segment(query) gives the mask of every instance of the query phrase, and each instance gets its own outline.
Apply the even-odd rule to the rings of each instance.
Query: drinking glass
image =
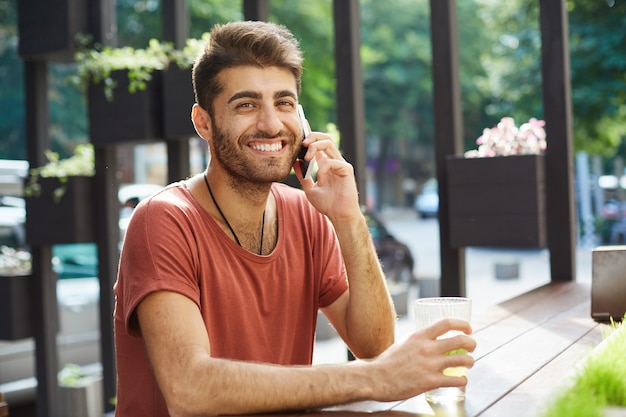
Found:
[[[456,318],[465,320],[469,322],[471,318],[471,299],[462,297],[433,297],[429,298],[421,298],[414,301],[414,308],[415,324],[417,330],[428,326],[444,318]],[[433,403],[456,402],[465,400],[465,387],[443,387],[425,392],[426,400]],[[463,367],[446,368],[443,374],[453,376],[462,376],[467,374],[467,368]],[[461,332],[451,331],[440,337],[441,338],[451,337]],[[460,352],[451,352],[450,354],[462,353]]]

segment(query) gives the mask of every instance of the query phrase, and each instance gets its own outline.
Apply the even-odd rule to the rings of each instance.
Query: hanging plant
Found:
[[[71,80],[84,89],[91,83],[103,84],[106,97],[109,101],[113,99],[113,93],[117,85],[111,75],[114,71],[124,70],[128,72],[128,88],[131,93],[145,90],[147,84],[152,78],[153,72],[167,69],[168,65],[175,64],[182,68],[190,68],[198,55],[203,49],[209,38],[209,34],[205,33],[200,39],[188,39],[184,48],[176,50],[171,42],[161,42],[152,38],[145,49],[126,47],[115,48],[107,46],[103,47],[97,45],[92,48],[84,48],[75,53],[75,59],[78,64],[77,75]],[[78,42],[86,46],[90,41],[88,37],[83,36]]]
[[[39,182],[39,178],[58,178],[60,186],[53,191],[54,201],[58,203],[65,194],[68,177],[73,176],[88,176],[90,177],[95,175],[95,155],[93,145],[89,144],[79,144],[76,147],[73,155],[65,159],[60,159],[59,154],[49,150],[44,153],[49,162],[41,167],[30,169],[30,177],[25,187],[24,191],[25,197],[37,197],[41,195],[41,186]]]

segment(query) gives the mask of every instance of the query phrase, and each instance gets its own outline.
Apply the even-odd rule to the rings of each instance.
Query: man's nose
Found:
[[[283,129],[284,125],[277,110],[273,106],[270,108],[263,108],[259,113],[257,123],[257,129],[258,131],[266,133],[268,136],[273,137],[279,133]]]

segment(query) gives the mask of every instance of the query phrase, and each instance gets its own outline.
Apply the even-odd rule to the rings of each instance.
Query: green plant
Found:
[[[93,380],[93,375],[84,374],[82,371],[80,365],[70,363],[65,365],[63,369],[59,372],[58,377],[58,381],[61,386],[70,387],[79,387],[83,386],[87,382]]]
[[[30,178],[24,189],[24,195],[27,197],[38,197],[41,193],[41,186],[39,183],[39,178],[58,178],[60,185],[54,192],[54,201],[57,202],[62,198],[66,191],[66,184],[69,176],[95,176],[95,158],[94,149],[92,144],[80,144],[76,146],[73,155],[65,159],[60,159],[58,153],[49,150],[44,153],[49,162],[45,165],[37,168],[30,169]]]
[[[175,64],[181,68],[190,68],[208,40],[208,34],[204,34],[200,39],[188,39],[184,48],[176,50],[171,42],[161,42],[155,39],[150,40],[147,47],[143,49],[128,47],[113,48],[96,46],[92,48],[82,48],[74,55],[78,65],[77,75],[71,79],[83,89],[90,83],[103,83],[105,95],[108,100],[112,100],[114,90],[117,86],[111,75],[113,71],[124,70],[128,71],[129,92],[133,93],[137,91],[145,90],[147,82],[151,80],[153,72],[166,69],[170,64]],[[89,43],[89,39],[84,37],[78,41],[84,45]]]
[[[27,251],[6,246],[0,246],[0,275],[8,276],[23,275],[31,274],[32,267],[31,254]]]
[[[626,357],[624,353],[626,346],[626,328],[615,324],[611,328],[617,329],[610,334],[597,349],[591,352],[586,359],[585,363],[575,377],[572,385],[555,400],[543,415],[543,417],[600,417],[604,415],[603,409],[609,406],[626,407]]]

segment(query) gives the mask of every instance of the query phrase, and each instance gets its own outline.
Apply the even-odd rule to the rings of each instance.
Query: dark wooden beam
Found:
[[[119,219],[119,206],[117,194],[119,188],[117,179],[115,175],[117,168],[116,148],[112,146],[96,146],[95,151],[95,182],[98,191],[95,198],[96,215],[96,242],[98,250],[98,275],[100,287],[100,299],[99,304],[101,359],[103,371],[103,404],[105,411],[112,411],[114,407],[109,400],[116,396],[116,383],[117,379],[113,324],[114,300],[113,285],[116,279],[119,250],[118,246],[120,238],[118,223]],[[116,17],[115,0],[94,0],[90,2],[91,12],[91,26],[93,35],[96,42],[109,46],[117,46]]]
[[[243,4],[244,20],[265,21],[269,21],[270,7],[270,0],[244,0]]]
[[[182,49],[185,45],[186,41],[189,36],[189,20],[187,2],[186,0],[163,0],[161,4],[163,35],[163,40],[173,43],[175,48]]]
[[[120,234],[118,225],[120,204],[118,198],[119,183],[116,175],[117,157],[117,150],[115,146],[98,146],[95,150],[95,166],[96,170],[95,185],[98,191],[95,195],[96,220],[96,235],[98,250],[98,271],[100,287],[99,315],[100,319],[101,358],[103,373],[104,406],[106,411],[112,411],[114,407],[109,400],[116,396],[116,364],[113,321],[114,305],[114,297],[113,288],[116,278],[119,259],[119,248]]]
[[[37,380],[36,400],[38,417],[45,417],[55,414],[58,409],[58,390],[57,373],[59,368],[57,340],[57,334],[59,329],[56,284],[56,276],[51,267],[52,253],[50,244],[37,247],[31,247],[32,265],[32,271],[34,282],[33,307],[32,311],[35,347],[35,373]],[[44,153],[49,147],[49,116],[47,92],[48,88],[48,67],[47,62],[26,60],[24,64],[25,102],[27,150],[30,167],[37,167],[46,163]]]
[[[116,0],[95,0],[88,2],[89,24],[89,32],[92,34],[94,42],[104,45],[111,46],[117,46],[117,40],[116,6]]]
[[[189,35],[189,20],[187,4],[187,0],[162,0],[162,18],[163,34],[164,40],[172,42],[176,48],[183,48]],[[166,138],[168,165],[168,184],[185,178],[189,176],[191,171],[190,162],[190,145],[187,137],[170,138]]]
[[[462,296],[466,295],[465,276],[465,248],[451,248],[449,237],[449,204],[447,195],[448,181],[446,170],[446,158],[450,155],[458,155],[463,153],[462,132],[461,92],[459,70],[458,36],[456,12],[456,0],[430,0],[431,16],[432,73],[433,85],[434,139],[435,148],[436,176],[438,181],[439,195],[440,264],[441,270],[440,293],[444,296]]]
[[[366,165],[364,100],[362,70],[360,55],[360,25],[359,0],[333,0],[334,21],[337,105],[337,113],[338,127],[341,137],[341,148],[345,159],[353,165],[361,204],[366,205]]]
[[[546,179],[548,246],[550,253],[551,281],[567,281],[576,279],[576,220],[574,200],[574,182],[571,97],[568,34],[568,21],[565,1],[540,0],[540,22],[542,45],[541,54],[543,85],[543,102],[545,126],[548,143],[546,154]]]

